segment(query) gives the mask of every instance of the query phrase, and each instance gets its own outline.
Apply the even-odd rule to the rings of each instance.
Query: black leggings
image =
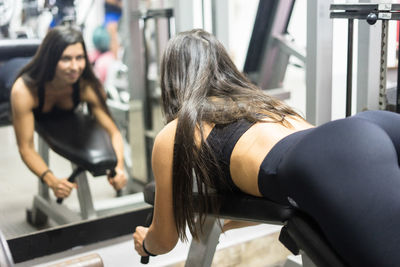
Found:
[[[276,171],[274,175],[262,177],[260,169],[259,182],[260,190],[265,197],[287,204],[287,198],[292,199],[291,203],[315,219],[331,244],[350,266],[400,266],[400,171],[399,167],[400,137],[400,114],[384,111],[367,111],[349,118],[333,121],[304,132],[285,150],[277,165]],[[276,189],[282,192],[282,197],[268,194],[273,188],[265,188],[266,185],[273,186],[275,182]],[[261,179],[270,182],[260,182]],[[279,151],[279,142],[276,147]]]

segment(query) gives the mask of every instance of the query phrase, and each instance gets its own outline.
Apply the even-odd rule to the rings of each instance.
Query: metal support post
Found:
[[[38,152],[46,164],[48,167],[49,165],[49,148],[46,142],[39,136],[38,137]],[[41,182],[39,178],[38,180],[38,194],[45,199],[48,200],[50,199],[49,194],[49,188],[47,184]]]
[[[329,18],[329,5],[331,1],[327,0],[307,0],[307,35],[306,68],[306,116],[307,120],[314,124],[318,125],[331,120],[332,78],[332,37],[333,29],[332,22]]]
[[[192,240],[190,247],[188,256],[184,267],[210,267],[215,253],[216,247],[218,243],[219,237],[222,231],[219,225],[216,217],[212,216],[208,216],[205,218],[205,222],[203,226],[203,231],[198,241]],[[223,225],[223,220],[221,220],[221,225]]]
[[[347,50],[348,48],[347,54],[347,70],[346,91],[346,117],[351,116],[352,110],[352,87],[353,65],[353,36],[354,20],[349,18],[348,23],[348,45]]]
[[[87,176],[85,171],[81,171],[75,180],[78,186],[77,193],[80,205],[80,207],[81,215],[82,219],[88,219],[95,218],[96,216],[96,212],[94,208],[92,197],[88,181]],[[76,166],[77,165],[73,164],[72,165],[72,166],[75,170]]]

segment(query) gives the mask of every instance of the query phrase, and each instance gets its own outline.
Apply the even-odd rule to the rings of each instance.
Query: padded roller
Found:
[[[38,48],[41,43],[41,40],[37,39],[3,39],[5,40],[0,40],[0,61],[4,61],[17,57],[29,57],[33,56],[36,52]]]

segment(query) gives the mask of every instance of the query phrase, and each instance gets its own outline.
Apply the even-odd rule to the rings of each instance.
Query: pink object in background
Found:
[[[106,80],[107,76],[108,69],[112,64],[115,60],[115,58],[112,52],[108,51],[97,57],[97,58],[94,65],[94,71],[102,83]]]

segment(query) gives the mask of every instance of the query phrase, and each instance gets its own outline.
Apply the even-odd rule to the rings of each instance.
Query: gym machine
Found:
[[[11,124],[10,104],[9,100],[11,87],[17,73],[16,72],[11,74],[10,71],[28,62],[31,56],[36,52],[37,48],[41,42],[39,39],[18,39],[17,41],[9,39],[5,39],[0,41],[0,70],[1,68],[0,75],[0,126],[6,126]]]
[[[128,27],[129,31],[127,34],[130,41],[125,48],[128,58],[128,70],[129,88],[131,89],[130,118],[131,122],[134,120],[135,124],[131,124],[130,127],[135,127],[135,131],[131,131],[132,170],[137,190],[142,191],[145,185],[152,180],[151,160],[151,156],[154,139],[159,130],[165,125],[162,120],[161,105],[161,91],[159,83],[159,64],[163,50],[168,40],[174,33],[174,15],[172,9],[169,8],[165,9],[151,9],[143,11],[138,10],[134,10],[129,13]]]
[[[369,25],[374,25],[378,20],[382,21],[380,46],[381,50],[380,57],[379,86],[379,109],[396,111],[398,114],[400,111],[400,85],[397,81],[396,95],[394,98],[388,98],[388,92],[386,86],[387,63],[388,25],[389,20],[400,20],[400,4],[392,4],[387,3],[383,4],[333,4],[329,7],[331,11],[330,16],[333,20],[339,18],[348,20],[348,35],[347,58],[347,70],[346,93],[346,117],[351,115],[352,90],[353,50],[354,28],[354,20],[366,21]],[[397,80],[398,82],[400,77],[400,72],[398,67],[397,74]]]
[[[222,202],[219,214],[209,214],[205,219],[202,232],[198,241],[193,239],[191,243],[185,266],[189,267],[207,267],[211,266],[221,232],[224,219],[247,221],[278,225],[282,225],[279,238],[280,242],[295,255],[302,255],[302,267],[313,267],[317,266],[330,267],[343,267],[348,266],[339,256],[331,246],[323,235],[317,224],[307,215],[291,206],[281,205],[267,199],[248,195],[243,193],[226,196],[222,196]],[[144,190],[145,200],[148,204],[154,205],[155,183],[149,183]],[[298,266],[296,262],[288,261],[287,266]],[[221,198],[221,196],[216,196],[210,195],[209,197]]]
[[[273,95],[281,99],[286,99],[290,97],[290,93],[282,89],[282,84],[289,61],[290,56],[294,56],[305,64],[305,53],[304,49],[300,49],[292,39],[288,33],[288,28],[295,2],[294,0],[284,1],[272,0],[274,1],[260,1],[258,7],[256,16],[243,70],[244,73],[249,77],[251,81],[260,86],[263,90],[268,90],[268,94]]]

